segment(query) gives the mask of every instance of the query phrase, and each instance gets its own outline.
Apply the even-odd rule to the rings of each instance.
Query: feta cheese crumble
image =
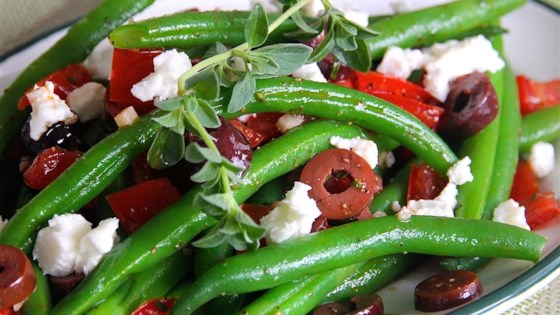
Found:
[[[33,90],[26,95],[30,103],[32,108],[30,124],[30,137],[37,142],[48,129],[50,127],[56,123],[63,122],[68,125],[72,124],[77,122],[78,118],[70,109],[64,100],[60,99],[58,95],[54,93],[54,84],[50,81],[46,81],[44,86],[35,86]]]
[[[498,205],[494,211],[492,220],[496,222],[504,223],[520,227],[527,230],[530,230],[530,227],[527,223],[525,216],[525,208],[512,199],[508,199]]]
[[[278,1],[272,0],[250,0],[249,3],[251,8],[252,8],[258,3],[260,3],[265,11],[271,13],[281,13],[282,11],[282,6]]]
[[[346,139],[338,136],[334,136],[330,138],[330,144],[340,149],[345,149],[350,150],[357,154],[366,160],[372,169],[376,167],[378,163],[378,151],[377,146],[374,141],[369,140],[365,140],[358,137],[350,139]]]
[[[269,244],[282,242],[286,240],[300,237],[310,233],[314,220],[322,214],[318,208],[315,201],[308,196],[308,192],[311,188],[309,185],[296,181],[292,190],[288,191],[284,200],[277,203],[274,209],[260,220],[261,225],[266,229],[266,239]]]
[[[293,77],[295,77],[307,80],[318,82],[327,82],[326,78],[323,75],[317,63],[312,63],[310,64],[306,64],[302,66],[294,72],[292,74]]]
[[[86,59],[83,64],[89,71],[94,79],[109,79],[112,66],[112,61],[114,49],[107,38],[98,44],[92,51]]]
[[[454,209],[457,205],[457,197],[458,191],[457,186],[464,184],[473,180],[473,177],[470,168],[471,161],[469,157],[465,157],[456,163],[448,170],[447,174],[449,181],[448,183],[436,198],[429,200],[424,199],[418,200],[409,200],[406,206],[403,207],[399,210],[397,215],[399,219],[404,221],[409,219],[411,215],[422,215],[448,217],[454,217]],[[398,205],[393,205],[393,210],[397,209]]]
[[[285,114],[280,117],[276,123],[276,127],[280,132],[285,133],[289,130],[298,126],[304,123],[306,118],[302,115]]]
[[[410,77],[413,71],[424,67],[428,62],[431,59],[429,55],[425,54],[419,49],[402,49],[402,48],[393,46],[386,51],[382,60],[376,69],[377,71],[387,75],[405,80]]]
[[[48,221],[48,226],[39,231],[33,253],[33,259],[37,261],[44,274],[49,274],[55,276],[66,276],[75,272],[79,273],[82,272],[87,273],[93,269],[101,259],[105,253],[109,251],[117,241],[116,230],[118,226],[118,220],[114,218],[105,220],[100,222],[99,226],[92,230],[91,225],[82,215],[76,214],[66,214],[62,215],[56,215]]]
[[[132,87],[131,92],[135,97],[142,101],[159,100],[163,100],[177,96],[178,92],[177,82],[182,75],[193,66],[187,54],[173,49],[164,52],[153,59],[154,72],[143,79]]]
[[[71,110],[78,115],[80,122],[87,122],[102,116],[104,112],[104,103],[106,88],[101,84],[94,82],[88,82],[69,93],[66,99],[66,101]]]
[[[554,147],[551,143],[543,142],[537,142],[531,147],[528,159],[529,163],[537,178],[543,178],[550,174],[553,170],[555,165],[555,156]]]

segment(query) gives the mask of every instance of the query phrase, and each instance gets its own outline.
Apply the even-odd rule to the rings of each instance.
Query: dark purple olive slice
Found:
[[[82,273],[76,273],[66,276],[49,276],[50,284],[51,294],[54,301],[58,301],[63,298],[67,295],[84,279],[85,275]]]
[[[382,315],[384,312],[384,306],[381,297],[375,294],[366,295],[353,297],[348,303],[342,303],[336,302],[324,304],[317,308],[313,313],[313,315],[331,315],[335,314],[340,315]]]
[[[50,127],[48,129],[41,137],[38,141],[31,138],[30,133],[30,117],[22,128],[21,134],[24,145],[30,152],[38,153],[52,146],[58,146],[69,150],[78,149],[80,145],[80,141],[74,133],[74,126],[67,125],[63,122],[56,123]]]
[[[221,155],[227,158],[235,165],[243,169],[247,169],[251,163],[252,157],[252,151],[248,141],[246,139],[230,122],[220,117],[221,126],[215,130],[211,132],[211,135],[216,138],[216,145]]]
[[[347,314],[352,311],[351,306],[349,303],[341,303],[333,302],[331,303],[323,304],[313,311],[313,315],[333,315],[337,314],[338,315]]]
[[[420,311],[429,312],[434,312],[444,310],[458,306],[479,297],[483,290],[476,274],[472,272],[464,270],[458,270],[437,274],[426,279],[417,285],[414,292],[414,298],[415,308]]]
[[[494,89],[488,77],[484,73],[476,72],[459,77],[450,84],[450,91],[443,106],[445,111],[441,118],[440,127],[441,133],[450,138],[463,139],[467,138],[477,133],[483,129],[494,120],[498,112],[498,100]]]

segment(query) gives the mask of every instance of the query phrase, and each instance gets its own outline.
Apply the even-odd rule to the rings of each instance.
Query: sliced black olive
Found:
[[[41,137],[39,140],[32,139],[30,135],[30,122],[31,118],[30,116],[22,128],[21,134],[24,146],[28,150],[33,153],[38,153],[46,149],[55,145],[70,150],[78,149],[80,146],[80,140],[75,134],[74,129],[75,125],[67,125],[63,122],[58,122],[48,128],[46,132]]]
[[[472,272],[463,270],[458,270],[437,274],[426,279],[417,285],[414,292],[414,298],[415,308],[420,311],[429,312],[434,312],[449,309],[461,305],[478,297],[482,292],[482,287],[476,274]]]

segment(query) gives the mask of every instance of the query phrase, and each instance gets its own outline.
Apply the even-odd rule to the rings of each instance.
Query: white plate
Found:
[[[500,259],[494,261],[479,273],[485,292],[485,296],[470,304],[456,311],[462,314],[481,314],[490,311],[498,313],[506,310],[538,290],[560,275],[560,217],[553,223],[537,232],[549,238],[541,262],[535,265],[524,261]],[[560,16],[546,7],[531,1],[523,8],[503,18],[503,24],[510,32],[505,37],[506,54],[514,70],[535,79],[544,80],[560,77]],[[415,285],[436,270],[435,266],[428,264],[415,272],[391,284],[380,292],[385,302],[386,312],[396,314],[415,313],[413,305],[413,289]],[[65,31],[59,31],[31,45],[0,63],[0,90],[7,86],[19,71],[62,36]],[[249,9],[248,1],[207,1],[203,0],[185,1],[159,0],[150,8],[135,18],[140,19],[191,8],[197,6],[202,9],[211,10],[216,8],[227,9]],[[365,5],[362,0],[334,0],[335,5],[348,4],[376,15],[391,13],[391,0],[368,1]],[[560,186],[560,169],[558,159],[555,174],[545,180],[545,186],[554,188],[558,197]],[[440,0],[417,0],[408,2],[411,8],[418,8],[437,3],[448,2]],[[558,149],[556,155],[560,156]]]

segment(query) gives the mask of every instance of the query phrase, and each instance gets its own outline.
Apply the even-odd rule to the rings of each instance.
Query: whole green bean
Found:
[[[38,265],[33,261],[33,268],[35,273],[36,281],[36,285],[34,290],[32,294],[28,298],[23,305],[21,310],[22,314],[27,315],[47,315],[52,306],[51,303],[51,299],[50,290],[46,276],[42,272]]]
[[[19,131],[29,114],[29,110],[19,111],[16,106],[20,97],[37,82],[51,73],[73,63],[82,62],[96,45],[109,34],[109,32],[152,3],[155,0],[122,0],[118,1],[104,0],[94,9],[87,14],[77,23],[68,30],[67,34],[28,66],[4,92],[0,100],[0,154],[4,151],[9,142]]]
[[[373,199],[369,207],[371,213],[382,211],[388,214],[393,213],[391,206],[392,202],[397,201],[401,204],[405,204],[409,178],[411,166],[410,162],[404,166],[397,174],[388,185],[383,188]]]
[[[459,34],[481,25],[487,24],[503,15],[524,4],[525,0],[461,0],[419,10],[404,13],[385,18],[368,26],[381,34],[368,41],[372,59],[380,59],[387,49],[392,46],[404,48],[427,46],[437,42],[441,42],[455,37]],[[415,21],[412,25],[409,21]]]
[[[524,259],[535,261],[539,259],[541,250],[546,242],[545,238],[529,231],[513,226],[490,221],[420,216],[412,216],[408,221],[401,221],[395,216],[389,216],[371,220],[363,220],[335,227],[296,239],[268,246],[258,250],[233,257],[214,267],[197,280],[177,302],[172,310],[172,314],[189,314],[208,301],[220,295],[250,292],[269,288],[310,275],[330,270],[373,258],[396,253],[419,253],[435,255],[501,257]]]
[[[56,214],[60,214],[77,211],[79,209],[100,193],[128,166],[137,155],[148,148],[160,126],[151,120],[151,116],[147,116],[135,124],[120,129],[100,142],[82,156],[70,167],[17,212],[9,221],[0,233],[0,243],[13,245],[20,248],[29,254],[34,241],[34,236],[38,229]]]
[[[521,124],[521,134],[519,146],[520,153],[528,152],[534,144],[540,141],[550,142],[556,139],[560,138],[560,104],[555,106],[550,107],[534,112],[523,117]]]
[[[221,12],[214,11],[200,12],[193,12],[187,11],[139,21],[120,26],[110,33],[109,40],[115,47],[128,49],[135,48],[186,48],[206,46],[219,42],[225,45],[238,45],[245,42],[244,29],[250,12],[237,11]],[[296,31],[298,27],[291,19],[279,25],[281,26],[269,35],[269,42],[287,41],[284,33]],[[271,15],[272,20],[278,15]]]
[[[87,311],[100,301],[108,297],[133,274],[146,270],[180,249],[202,231],[217,221],[192,206],[193,200],[199,189],[195,188],[187,193],[183,198],[157,215],[119,244],[109,253],[95,270],[90,273],[74,291],[53,308],[53,312],[60,314],[79,314]],[[244,178],[243,186],[233,188],[237,202],[244,201],[265,183],[301,165],[315,154],[330,147],[329,140],[331,136],[336,135],[350,138],[363,135],[361,129],[353,126],[327,121],[317,121],[303,126],[290,132],[260,148],[255,153],[250,167]]]

